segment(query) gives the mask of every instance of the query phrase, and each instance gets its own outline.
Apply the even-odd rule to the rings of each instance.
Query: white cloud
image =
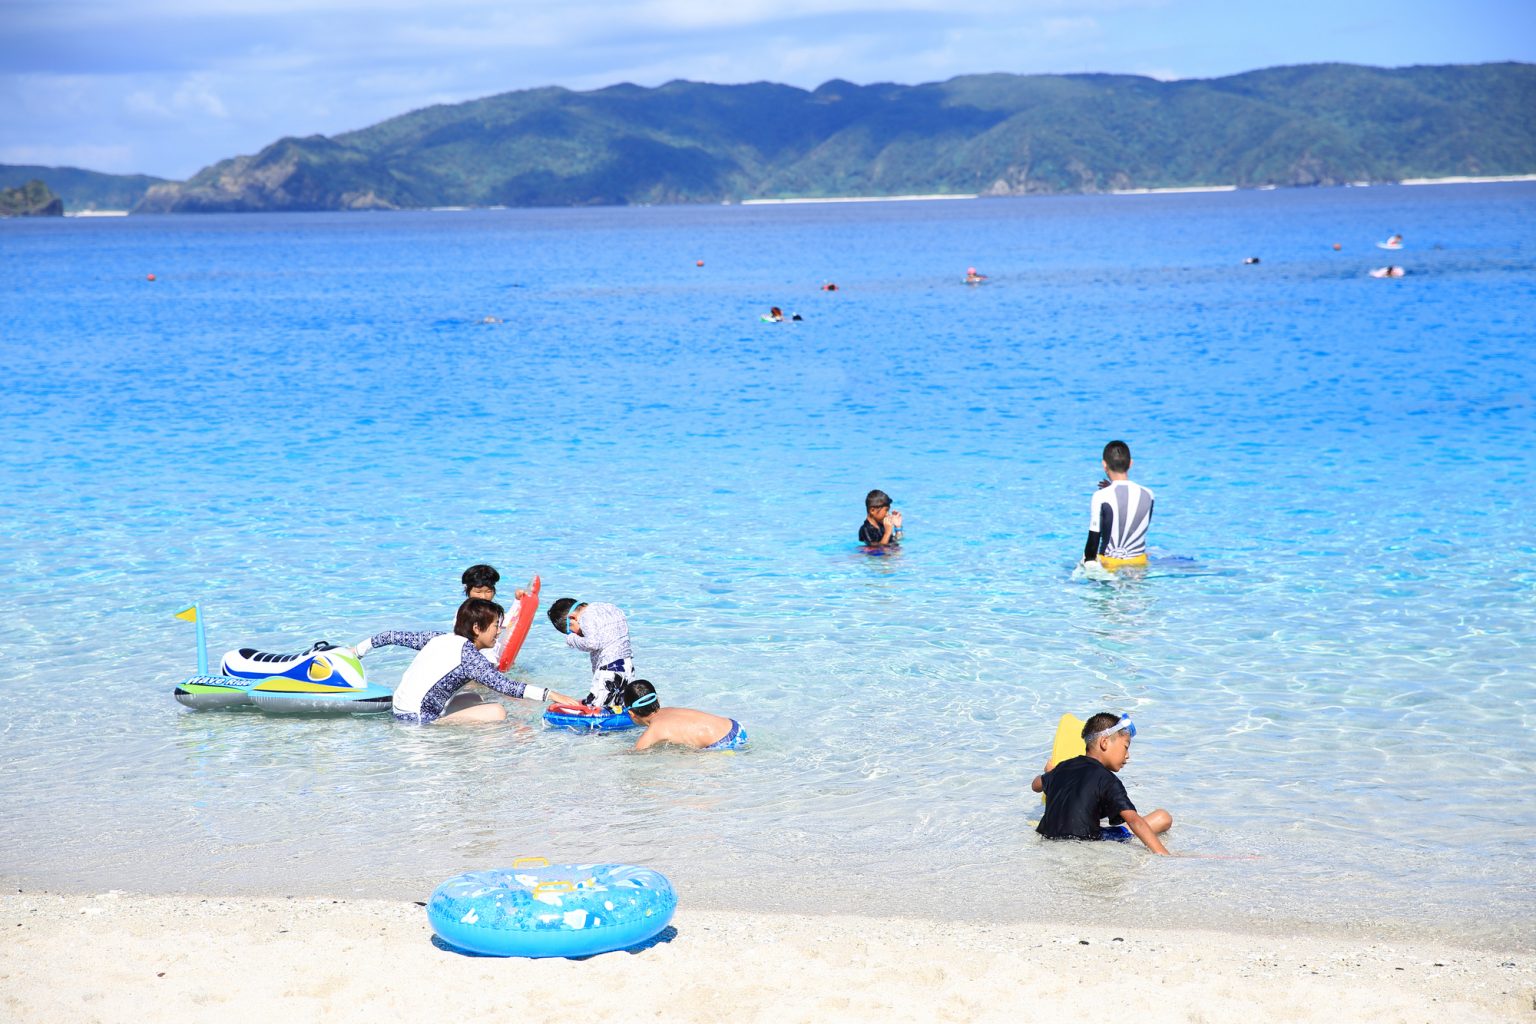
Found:
[[[1042,30],[1045,38],[1054,40],[1071,39],[1078,39],[1097,36],[1101,33],[1097,19],[1087,16],[1059,17],[1046,18],[1042,23]]]
[[[210,84],[209,75],[193,75],[167,86],[162,84],[132,91],[123,97],[123,106],[128,113],[146,118],[182,121],[190,116],[226,119],[229,115],[223,101]]]

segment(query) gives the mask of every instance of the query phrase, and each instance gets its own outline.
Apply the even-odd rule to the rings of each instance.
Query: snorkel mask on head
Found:
[[[1091,734],[1087,738],[1085,743],[1090,746],[1099,739],[1123,730],[1127,733],[1128,738],[1134,738],[1136,734],[1136,725],[1131,721],[1131,717],[1129,713],[1121,715],[1116,723],[1108,728]]]
[[[654,692],[644,695],[629,705],[629,710],[643,709],[658,702],[658,695]]]

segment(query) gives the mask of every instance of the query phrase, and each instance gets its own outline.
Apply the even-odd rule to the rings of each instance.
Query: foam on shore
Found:
[[[1403,179],[1398,183],[1404,185],[1479,184],[1509,182],[1536,181],[1536,173],[1525,175],[1489,176],[1458,176],[1438,178],[1423,178]]]
[[[920,195],[820,197],[762,198],[741,200],[740,205],[776,205],[899,202],[975,199],[979,197],[975,194],[924,194]]]

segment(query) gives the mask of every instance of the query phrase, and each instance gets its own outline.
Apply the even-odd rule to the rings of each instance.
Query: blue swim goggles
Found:
[[[1127,732],[1129,738],[1134,738],[1136,734],[1136,726],[1131,720],[1130,714],[1123,714],[1115,724],[1108,728],[1094,733],[1087,737],[1085,743],[1090,744],[1098,739],[1123,730]]]

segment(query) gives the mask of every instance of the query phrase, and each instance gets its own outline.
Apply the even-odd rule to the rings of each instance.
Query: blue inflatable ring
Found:
[[[651,939],[668,926],[676,907],[676,894],[666,877],[652,869],[620,864],[551,865],[545,858],[522,858],[511,868],[467,873],[450,878],[437,887],[428,901],[427,914],[434,932],[450,945],[471,952],[498,956],[545,957],[579,957],[630,948]]]
[[[552,727],[583,731],[621,731],[636,728],[639,724],[634,722],[627,712],[612,713],[607,710],[560,704],[552,704],[543,712],[543,721]]]

